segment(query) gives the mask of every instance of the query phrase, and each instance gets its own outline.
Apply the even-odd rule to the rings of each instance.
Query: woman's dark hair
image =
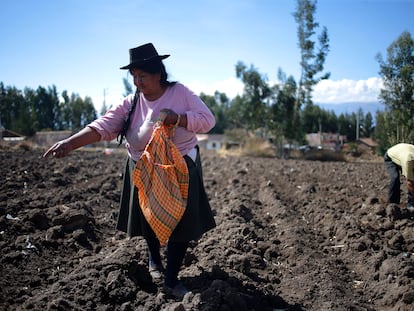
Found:
[[[161,86],[169,86],[174,85],[177,81],[168,81],[168,75],[165,66],[161,60],[157,59],[156,60],[145,63],[134,67],[129,70],[130,74],[132,69],[138,69],[150,74],[160,73],[160,82]],[[121,145],[124,138],[129,127],[132,115],[136,107],[139,96],[139,91],[137,88],[134,96],[132,105],[127,118],[124,123],[121,131],[118,135],[117,140],[119,141],[119,145]]]
[[[138,65],[130,69],[129,71],[132,75],[131,69],[138,69],[150,74],[155,74],[160,73],[160,84],[163,86],[169,86],[174,84],[177,82],[172,82],[168,81],[168,74],[167,74],[165,66],[161,60],[157,59],[156,60],[147,62],[140,65]]]
[[[119,146],[122,144],[123,140],[125,137],[130,124],[131,118],[131,116],[135,109],[139,96],[139,91],[137,88],[136,91],[134,95],[133,102],[129,111],[127,119],[124,121],[123,126],[121,131],[118,135],[117,137],[118,145]]]

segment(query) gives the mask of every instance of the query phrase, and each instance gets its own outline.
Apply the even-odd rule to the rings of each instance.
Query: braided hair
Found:
[[[120,146],[122,143],[126,135],[126,133],[130,125],[131,119],[131,117],[136,107],[138,101],[139,95],[139,91],[137,87],[131,107],[129,111],[127,119],[125,120],[121,131],[118,135],[117,137],[117,141],[119,142],[118,146]]]

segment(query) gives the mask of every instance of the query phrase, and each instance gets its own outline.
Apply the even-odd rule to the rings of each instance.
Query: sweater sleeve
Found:
[[[96,130],[101,136],[101,140],[109,141],[115,139],[118,135],[122,129],[124,122],[128,116],[129,110],[131,106],[133,95],[129,95],[117,106],[108,110],[104,115],[87,125],[87,126]]]
[[[213,114],[204,102],[193,92],[187,88],[183,86],[185,94],[185,99],[189,108],[186,112],[187,120],[187,130],[197,133],[206,133],[212,129],[215,125],[215,118]]]

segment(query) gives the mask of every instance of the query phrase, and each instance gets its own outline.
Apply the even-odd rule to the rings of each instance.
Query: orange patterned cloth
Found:
[[[160,242],[162,246],[166,244],[173,231],[184,213],[187,205],[189,178],[188,169],[185,160],[171,139],[174,129],[157,123],[154,129],[152,136],[142,155],[136,164],[132,177],[134,183],[138,190],[139,204],[142,210],[144,216]]]

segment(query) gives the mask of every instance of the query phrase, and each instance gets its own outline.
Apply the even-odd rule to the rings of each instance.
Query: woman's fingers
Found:
[[[43,155],[43,157],[47,157],[51,155],[54,155],[56,147],[57,144],[54,144],[53,146],[46,151]]]
[[[52,156],[57,158],[61,158],[66,156],[68,152],[68,150],[64,142],[59,142],[55,144],[44,153],[43,156],[44,157]]]
[[[162,109],[160,112],[159,117],[159,121],[163,121],[161,122],[165,125],[174,125],[176,122],[178,117],[176,112],[170,109]]]

